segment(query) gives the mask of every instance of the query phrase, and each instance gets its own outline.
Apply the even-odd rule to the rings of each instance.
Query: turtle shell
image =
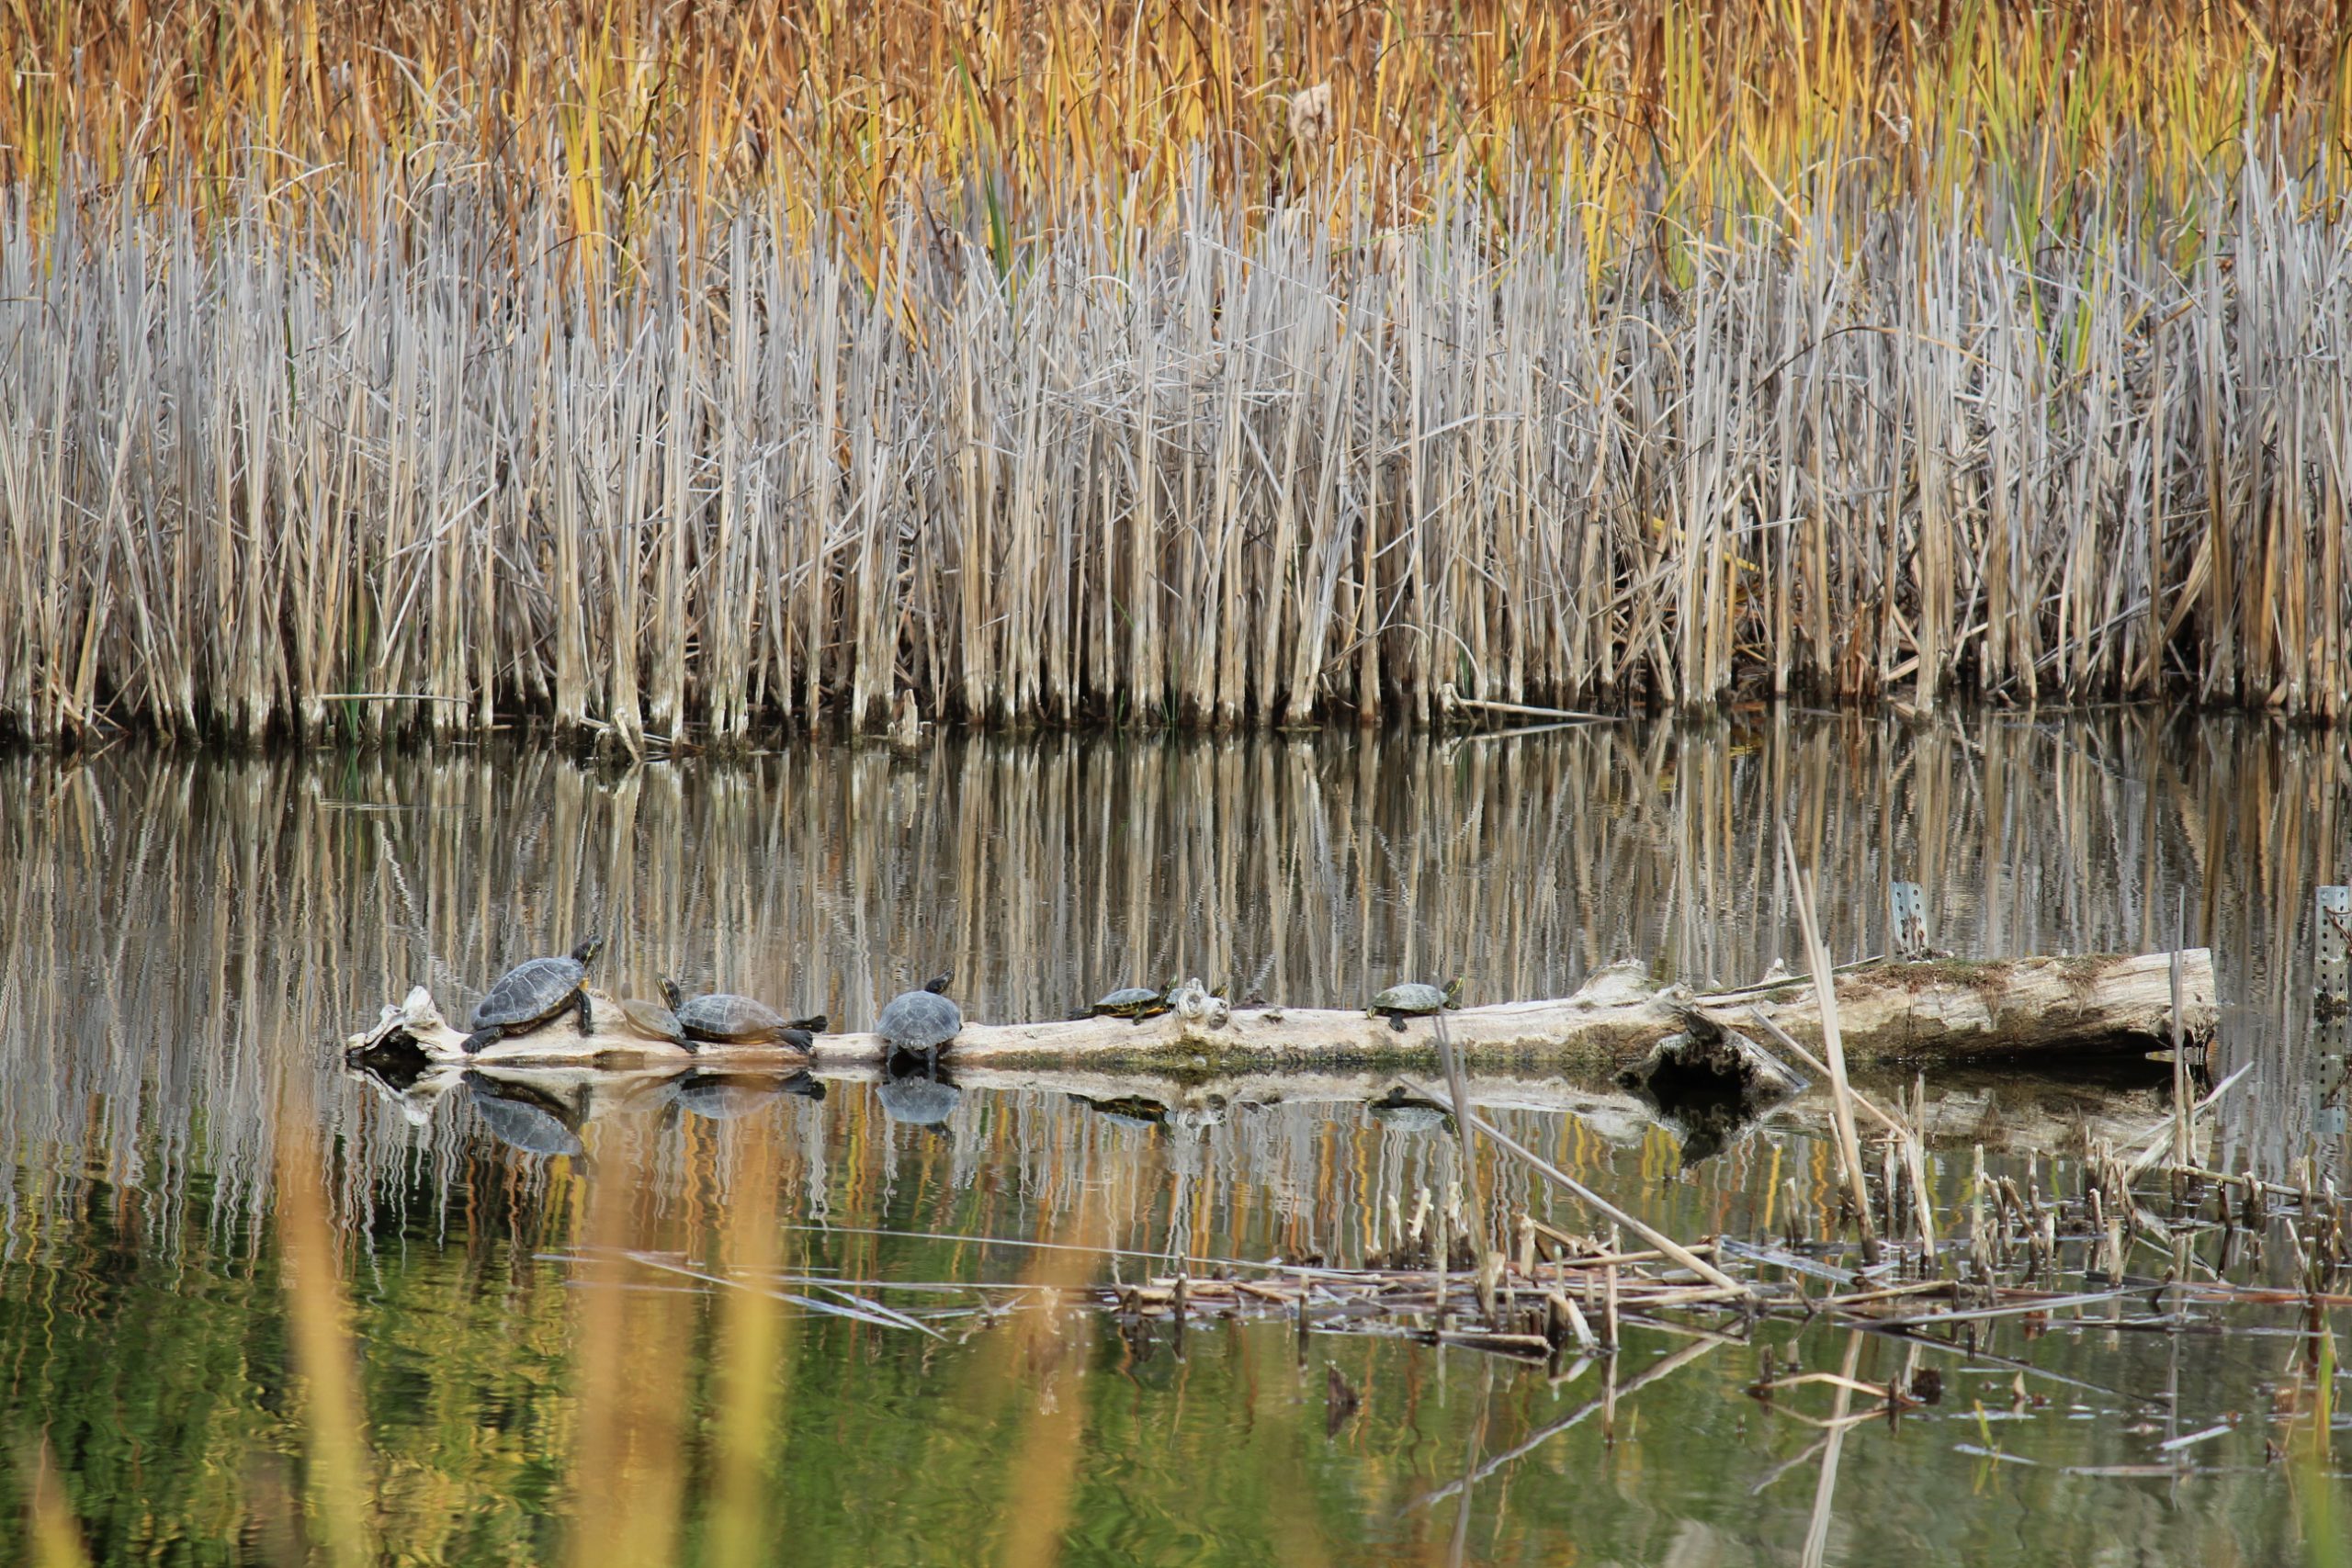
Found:
[[[883,1009],[874,1028],[891,1046],[907,1050],[928,1050],[950,1042],[961,1029],[962,1016],[956,1003],[935,990],[922,989],[900,993]]]
[[[1148,987],[1128,987],[1113,991],[1096,1000],[1092,1005],[1091,1012],[1096,1015],[1128,1016],[1164,1003],[1166,994],[1159,988]]]
[[[475,1030],[542,1022],[571,1004],[585,977],[585,965],[569,956],[533,958],[502,975],[475,1007],[470,1020]]]
[[[676,1010],[679,1021],[686,1035],[698,1040],[730,1043],[773,1042],[781,1039],[789,1023],[780,1012],[755,998],[729,993],[710,993],[688,998]]]
[[[1381,1012],[1434,1013],[1447,1007],[1447,992],[1435,985],[1416,982],[1400,984],[1385,989],[1373,998],[1372,1010]]]
[[[676,1015],[666,1006],[639,998],[625,998],[618,1005],[630,1030],[650,1039],[666,1040],[682,1045],[687,1043],[687,1037]]]

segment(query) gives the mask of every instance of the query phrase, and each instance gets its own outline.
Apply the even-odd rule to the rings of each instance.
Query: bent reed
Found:
[[[897,698],[973,722],[1251,724],[1441,716],[1455,698],[1545,705],[1812,692],[1846,700],[2177,694],[2336,720],[2352,692],[2344,487],[2352,462],[2346,87],[2333,21],[2290,5],[2224,21],[2188,5],[1714,6],[1405,0],[1381,10],[1143,0],[1119,8],[886,4],[856,17],[688,4],[536,7],[69,0],[0,9],[15,83],[0,111],[0,727],[44,742],[109,729],[322,737],[487,729],[521,712],[622,742],[885,718]]]

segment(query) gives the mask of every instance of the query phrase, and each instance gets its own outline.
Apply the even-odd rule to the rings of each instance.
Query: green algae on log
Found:
[[[967,1022],[944,1054],[950,1060],[1006,1067],[1083,1064],[1098,1069],[1229,1071],[1245,1065],[1400,1066],[1432,1061],[1438,1019],[1469,1064],[1479,1066],[1623,1066],[1681,1028],[1689,1008],[1736,1030],[1752,1031],[1755,1007],[1809,1045],[1820,1039],[1813,987],[1799,976],[1703,994],[1657,982],[1637,963],[1604,967],[1569,998],[1478,1005],[1408,1021],[1402,1033],[1360,1009],[1243,1007],[1191,1019],[1174,1013],[1137,1023],[1104,1018],[1010,1024]],[[2171,1042],[2174,1021],[2172,968],[2179,964],[2180,1029],[2185,1041],[2209,1038],[2217,1016],[2211,950],[2168,953],[1874,963],[1841,970],[1835,978],[1842,1038],[1849,1061],[1929,1065],[2007,1055],[2144,1052]],[[879,1062],[888,1049],[873,1033],[822,1034],[807,1054],[786,1046],[703,1044],[695,1052],[631,1032],[616,1001],[590,987],[595,1028],[583,1035],[571,1016],[466,1058],[455,1030],[421,987],[348,1043],[355,1055],[405,1041],[431,1059],[512,1065],[612,1063],[632,1059],[690,1059],[703,1066]]]

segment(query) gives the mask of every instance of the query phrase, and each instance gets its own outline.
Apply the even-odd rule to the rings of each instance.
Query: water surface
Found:
[[[1083,1085],[966,1084],[941,1122],[903,1122],[867,1080],[485,1079],[422,1100],[343,1066],[341,1041],[419,982],[456,1011],[506,964],[604,931],[612,988],[644,995],[668,972],[862,1027],[891,992],[946,967],[974,1017],[1052,1017],[1112,985],[1193,974],[1296,1004],[1347,1004],[1398,976],[1467,973],[1472,999],[1560,994],[1618,958],[1699,985],[1751,978],[1797,946],[1778,831],[1813,865],[1838,957],[1880,951],[1888,877],[1926,883],[1939,944],[1966,954],[2214,946],[2225,1015],[2215,1071],[2254,1068],[2221,1111],[2211,1160],[2279,1179],[2344,1179],[2338,1045],[2309,1023],[2310,888],[2343,864],[2352,775],[2340,745],[2295,731],[2114,710],[2054,717],[1988,713],[1920,728],[1786,714],[1702,727],[1629,722],[1500,739],[1319,735],[1222,741],[942,737],[913,756],[837,745],[610,772],[520,745],[410,756],[223,759],[142,750],[0,762],[0,1360],[9,1379],[6,1481],[24,1499],[46,1443],[59,1496],[99,1561],[291,1562],[319,1528],[315,1399],[291,1370],[287,1182],[322,1190],[356,1349],[372,1528],[388,1555],[416,1562],[648,1561],[1207,1562],[2277,1562],[2343,1534],[2343,1381],[2295,1312],[2165,1336],[2065,1320],[1996,1327],[1973,1355],[1786,1322],[1725,1339],[1634,1326],[1617,1357],[1531,1368],[1393,1333],[1297,1333],[1286,1320],[1127,1325],[1100,1311],[1028,1306],[1045,1288],[1381,1254],[1424,1193],[1443,1207],[1464,1177],[1446,1129],[1302,1086],[1150,1081],[1157,1116]],[[1783,1119],[1687,1168],[1679,1130],[1610,1105],[1497,1113],[1520,1138],[1675,1235],[1768,1237],[1824,1223],[1836,1170],[1817,1127]],[[2061,1192],[2081,1185],[2080,1137],[2024,1150],[2002,1133],[2163,1114],[2161,1071],[2047,1083],[2022,1069],[1982,1084],[1991,1169]],[[1939,1370],[1940,1403],[1845,1432],[1826,1472],[1826,1386],[1751,1399],[1767,1358],[1879,1384]],[[1514,1166],[1480,1163],[1479,1192],[1580,1234],[1593,1223]],[[878,1302],[932,1331],[838,1315],[702,1275],[824,1303]],[[1946,1142],[1931,1174],[1947,1202],[1966,1198],[1974,1150]],[[6,1556],[30,1550],[21,1507],[0,1514]]]

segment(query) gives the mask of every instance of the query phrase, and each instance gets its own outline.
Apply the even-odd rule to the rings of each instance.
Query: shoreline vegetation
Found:
[[[526,713],[628,748],[690,731],[715,744],[841,719],[1207,727],[1442,717],[1452,702],[1693,705],[1797,693],[1852,703],[2169,696],[2337,721],[2352,694],[2352,593],[2346,581],[2352,79],[2333,11],[2291,4],[2225,16],[2187,5],[1547,6],[1482,0],[1287,11],[1247,3],[817,7],[63,1],[0,7],[0,45],[17,67],[0,103],[0,732],[47,744],[112,731],[365,739],[486,729]]]

